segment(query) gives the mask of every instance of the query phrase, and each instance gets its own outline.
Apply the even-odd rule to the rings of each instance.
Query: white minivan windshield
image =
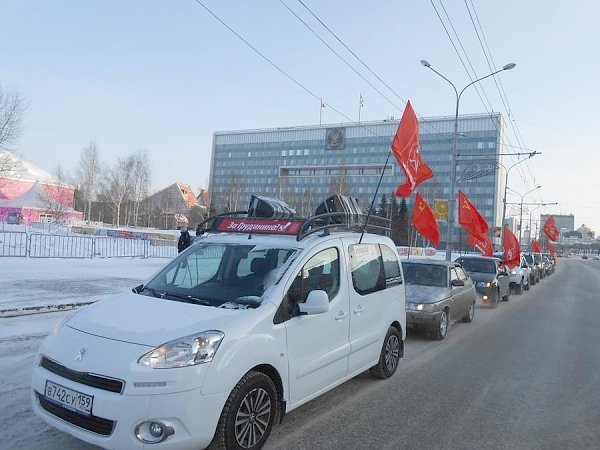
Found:
[[[255,307],[260,304],[263,293],[279,279],[281,268],[296,250],[288,248],[267,248],[263,246],[220,243],[200,243],[191,247],[175,259],[153,278],[139,293],[164,299],[194,303],[210,306],[240,308]]]

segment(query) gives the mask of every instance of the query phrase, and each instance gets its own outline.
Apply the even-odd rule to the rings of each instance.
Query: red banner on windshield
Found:
[[[296,235],[303,225],[303,221],[299,220],[270,220],[248,219],[236,219],[222,218],[217,227],[217,231],[226,232],[251,233],[272,234]]]

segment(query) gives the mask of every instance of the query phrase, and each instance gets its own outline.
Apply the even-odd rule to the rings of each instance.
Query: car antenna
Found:
[[[383,176],[385,173],[389,160],[391,153],[391,149],[388,153],[385,164],[383,169],[374,194],[372,199],[371,204],[367,212],[367,216],[361,234],[359,241],[359,244],[361,244],[365,230],[368,224],[369,219],[373,208],[374,203],[378,193],[382,180]]]

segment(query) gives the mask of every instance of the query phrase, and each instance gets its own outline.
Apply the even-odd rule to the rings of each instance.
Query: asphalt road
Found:
[[[513,294],[508,303],[501,303],[497,309],[478,307],[472,324],[458,323],[452,326],[445,340],[438,343],[419,336],[409,337],[403,359],[395,376],[385,381],[378,381],[364,374],[306,405],[288,414],[281,425],[275,428],[265,449],[553,449],[600,448],[600,261],[560,259],[555,273],[519,296]]]
[[[519,296],[512,294],[510,301],[494,309],[478,305],[473,323],[454,323],[444,341],[430,341],[424,336],[410,335],[397,373],[390,380],[376,380],[365,373],[287,415],[282,423],[274,429],[265,449],[495,449],[555,449],[600,448],[600,283],[600,261],[560,259],[557,272]],[[0,443],[0,449],[78,450],[95,448],[47,426],[34,416],[29,405],[29,377],[33,356],[43,336],[33,334],[3,342],[0,348]]]

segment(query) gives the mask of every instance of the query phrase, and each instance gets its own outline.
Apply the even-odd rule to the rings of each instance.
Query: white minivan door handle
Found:
[[[360,305],[358,305],[356,309],[353,310],[354,314],[359,314],[364,311],[364,308]]]
[[[336,317],[335,316],[335,320],[341,320],[348,316],[347,312],[343,311],[340,311]]]

